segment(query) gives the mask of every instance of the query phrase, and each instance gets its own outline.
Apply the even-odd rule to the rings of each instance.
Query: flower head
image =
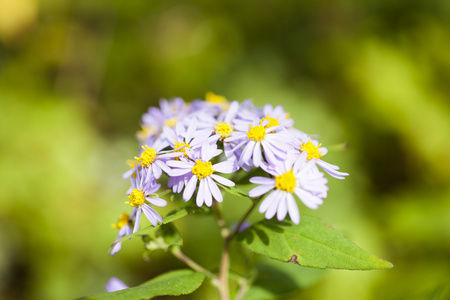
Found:
[[[345,179],[344,175],[348,177],[349,173],[339,172],[339,167],[335,165],[330,164],[320,159],[327,154],[328,150],[324,147],[317,141],[308,137],[304,137],[301,139],[294,139],[293,144],[296,151],[294,153],[298,156],[306,152],[306,161],[312,161],[326,172],[331,176],[338,179]]]
[[[224,142],[232,142],[236,145],[231,152],[233,152],[243,147],[243,151],[239,159],[239,164],[240,166],[244,164],[251,165],[258,167],[262,164],[263,160],[262,152],[266,161],[275,164],[280,160],[285,159],[287,151],[288,145],[292,137],[287,132],[282,125],[273,126],[269,126],[270,120],[266,119],[267,120],[254,120],[251,124],[250,122],[245,130],[239,129],[232,133],[231,137],[225,139]]]
[[[170,173],[170,167],[166,166],[166,161],[179,155],[172,153],[168,151],[161,151],[165,146],[164,144],[157,142],[150,147],[147,145],[143,145],[139,156],[134,158],[136,159],[130,162],[131,169],[122,175],[124,179],[130,177],[135,171],[135,167],[147,169],[148,173],[149,171],[155,179],[160,179],[163,170],[166,174]]]
[[[163,126],[175,127],[178,121],[184,119],[189,111],[189,106],[180,98],[176,98],[169,101],[165,99],[160,99],[160,107],[150,107],[147,112],[142,117],[142,129],[137,134],[137,135],[142,144],[151,144],[157,140],[164,140],[164,136],[161,134]]]
[[[285,161],[275,164],[264,164],[261,166],[266,172],[272,176],[271,178],[263,177],[252,177],[249,182],[260,185],[249,191],[249,197],[257,197],[269,193],[260,205],[259,212],[264,213],[266,218],[270,219],[276,214],[279,221],[283,220],[288,212],[292,221],[297,225],[300,221],[300,216],[297,204],[293,195],[294,194],[308,207],[312,209],[317,209],[323,202],[322,198],[326,195],[328,188],[326,184],[328,180],[323,177],[323,173],[319,172],[314,168],[314,164],[306,161],[306,152],[299,157],[295,156],[290,152]]]
[[[113,255],[120,251],[121,247],[121,241],[118,241],[123,237],[129,235],[132,233],[131,227],[130,226],[132,219],[127,213],[125,213],[120,216],[118,221],[116,224],[112,224],[111,227],[119,230],[117,237],[111,249],[110,254]]]
[[[136,177],[131,177],[132,185],[127,193],[129,201],[125,202],[135,208],[135,224],[133,229],[133,233],[139,231],[141,213],[143,212],[152,225],[156,226],[158,222],[162,222],[162,218],[150,205],[150,204],[161,207],[166,206],[167,202],[161,198],[150,196],[153,194],[160,188],[160,184],[157,184],[150,171],[144,168],[138,169],[136,166],[135,171]]]
[[[197,183],[199,183],[196,201],[197,206],[201,207],[204,202],[207,206],[211,206],[213,197],[217,202],[222,202],[223,198],[219,188],[216,183],[217,182],[226,186],[234,186],[235,183],[223,177],[216,174],[216,172],[225,173],[231,173],[237,169],[233,161],[224,161],[213,165],[211,159],[222,153],[222,150],[217,149],[217,145],[204,142],[200,152],[190,151],[186,151],[190,159],[186,161],[169,161],[168,164],[173,167],[172,174],[174,176],[180,176],[189,174],[190,178],[187,183],[183,193],[183,200],[186,201],[190,200],[197,187]]]

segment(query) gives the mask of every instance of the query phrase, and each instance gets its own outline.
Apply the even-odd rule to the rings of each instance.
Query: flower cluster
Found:
[[[171,100],[160,100],[160,108],[152,107],[142,117],[141,130],[136,133],[142,150],[130,163],[130,169],[122,177],[131,179],[131,186],[127,193],[129,199],[127,203],[135,209],[130,216],[123,215],[115,227],[120,230],[118,240],[126,235],[139,230],[142,211],[151,224],[155,225],[162,220],[161,216],[154,210],[154,206],[161,207],[167,204],[166,200],[159,198],[157,193],[161,186],[157,181],[165,173],[168,177],[168,187],[175,193],[182,193],[183,201],[188,201],[194,198],[197,206],[212,206],[214,201],[223,202],[223,197],[220,186],[235,186],[233,179],[237,171],[248,172],[260,169],[268,175],[251,177],[249,182],[258,185],[249,191],[249,197],[262,197],[268,194],[260,204],[259,212],[264,213],[266,218],[270,219],[276,215],[278,220],[284,220],[288,213],[293,223],[298,224],[301,220],[295,196],[305,205],[312,209],[317,209],[327,195],[327,180],[321,170],[338,179],[343,179],[348,173],[338,172],[339,168],[322,160],[328,150],[311,137],[293,127],[294,122],[281,106],[266,105],[262,108],[254,106],[249,99],[241,103],[235,101],[229,102],[223,97],[207,92],[206,101],[198,100],[188,103],[179,98]],[[120,248],[120,243],[116,243],[112,253],[117,252]],[[232,176],[222,175],[234,173]]]

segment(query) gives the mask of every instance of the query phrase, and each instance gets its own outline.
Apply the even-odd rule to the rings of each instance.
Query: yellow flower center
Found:
[[[179,149],[172,152],[180,152],[184,153],[184,156],[187,157],[189,157],[186,154],[186,148],[190,148],[192,147],[188,144],[184,142],[178,143],[175,141],[174,142],[175,144],[174,149],[176,149],[182,147],[184,148]]]
[[[302,152],[306,151],[307,153],[307,159],[308,161],[314,158],[319,159],[324,155],[318,151],[321,145],[315,146],[309,139],[307,143],[302,143],[302,145],[299,150]]]
[[[212,92],[207,92],[205,98],[206,101],[213,103],[218,103],[225,102],[228,100],[223,96],[215,94]]]
[[[129,167],[130,169],[134,169],[138,164],[139,166],[139,161],[135,159],[136,160],[127,160],[126,163]]]
[[[260,141],[264,139],[266,132],[265,134],[265,129],[263,126],[259,125],[252,127],[250,123],[250,129],[247,133],[249,139],[256,141]]]
[[[202,162],[201,160],[197,160],[196,163],[192,169],[192,173],[197,176],[200,180],[208,176],[209,176],[215,172],[216,171],[212,169],[212,165],[211,162]]]
[[[120,229],[124,226],[128,224],[129,216],[126,212],[119,217],[119,218],[118,222],[116,224],[112,224],[111,227],[115,229]]]
[[[234,131],[233,125],[229,123],[223,122],[217,122],[215,126],[214,127],[214,133],[219,134],[221,135],[220,140],[224,140],[226,138],[230,137],[232,132]]]
[[[155,161],[157,156],[157,152],[155,149],[151,148],[150,148],[146,145],[141,148],[145,151],[143,151],[140,157],[135,157],[136,160],[144,167],[148,167]]]
[[[169,127],[174,128],[179,119],[176,117],[172,117],[174,118],[171,118],[165,121],[164,124],[164,125]]]
[[[276,183],[275,182],[275,187],[279,190],[287,191],[288,192],[292,193],[294,190],[296,182],[296,179],[294,175],[292,170],[290,171],[285,173],[281,175],[275,177]]]
[[[141,141],[145,141],[147,137],[156,133],[156,129],[154,126],[142,125],[142,129],[138,131],[137,131],[136,135]]]
[[[262,124],[264,120],[269,120],[268,124],[264,127],[266,128],[280,125],[278,120],[270,117],[268,116],[267,116],[263,118],[260,123]]]
[[[132,191],[128,197],[131,200],[127,202],[124,203],[129,203],[130,205],[134,207],[138,207],[145,203],[145,196],[144,192],[140,190],[135,188]]]

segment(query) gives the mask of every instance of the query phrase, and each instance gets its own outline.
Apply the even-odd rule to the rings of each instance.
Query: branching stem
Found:
[[[237,234],[244,223],[254,209],[260,201],[261,197],[257,197],[259,198],[254,199],[252,206],[248,210],[241,219],[231,235],[230,232],[223,217],[219,205],[213,205],[214,212],[217,218],[217,222],[221,230],[221,234],[224,240],[224,247],[222,253],[218,281],[219,279],[219,294],[221,300],[229,300],[230,298],[228,280],[228,276],[230,264],[230,250],[233,239]],[[241,288],[235,299],[241,299],[247,288],[245,284],[241,284]]]

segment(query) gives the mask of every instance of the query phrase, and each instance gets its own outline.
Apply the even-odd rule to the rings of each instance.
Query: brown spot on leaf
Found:
[[[296,264],[299,264],[297,260],[298,258],[299,257],[295,254],[293,254],[290,258],[290,259],[285,262],[289,262],[294,263]]]
[[[335,230],[335,228],[333,226],[326,224],[327,227],[333,230]]]

